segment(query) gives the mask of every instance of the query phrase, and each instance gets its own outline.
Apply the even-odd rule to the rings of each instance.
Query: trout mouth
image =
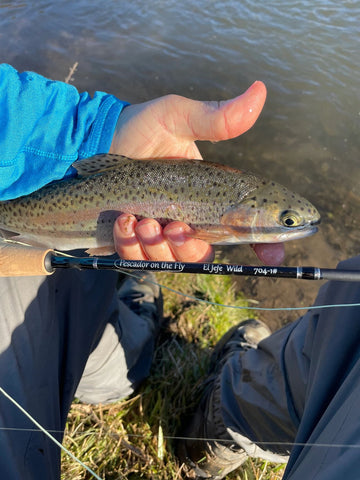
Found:
[[[294,227],[274,226],[276,227],[230,227],[234,234],[234,238],[236,238],[238,243],[281,243],[292,240],[300,239],[315,234],[318,230],[319,219],[316,222]]]
[[[287,241],[289,240],[305,238],[305,237],[310,236],[314,234],[318,231],[318,226],[316,226],[320,223],[320,219],[307,225],[297,227],[293,229],[287,229],[287,231],[279,235],[279,241]],[[268,243],[272,243],[271,241]]]

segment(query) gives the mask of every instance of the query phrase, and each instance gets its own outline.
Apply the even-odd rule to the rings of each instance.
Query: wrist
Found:
[[[124,151],[124,137],[123,132],[125,125],[127,125],[130,119],[132,110],[134,109],[134,105],[128,104],[124,106],[119,115],[115,127],[114,132],[109,150],[109,153],[114,154],[127,154]]]

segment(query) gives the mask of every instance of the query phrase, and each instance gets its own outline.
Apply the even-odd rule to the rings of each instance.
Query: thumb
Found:
[[[177,131],[177,134],[186,137],[190,140],[203,140],[218,141],[233,138],[238,136],[250,129],[257,119],[262,109],[266,99],[266,87],[262,82],[256,81],[245,93],[233,99],[220,102],[203,102],[186,99],[181,107],[183,116],[186,120],[182,125],[182,132]]]

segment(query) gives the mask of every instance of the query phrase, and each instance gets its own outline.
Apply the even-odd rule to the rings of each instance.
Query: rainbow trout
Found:
[[[207,241],[212,244],[281,242],[301,238],[316,232],[320,217],[315,207],[305,199],[276,183],[239,170],[206,161],[173,159],[157,160],[133,160],[117,155],[104,154],[73,163],[78,176],[54,182],[29,195],[0,203],[0,228],[6,236],[16,234],[13,239],[33,245],[41,245],[59,250],[68,250],[77,248],[88,249],[89,254],[112,254],[114,250],[112,229],[116,218],[122,213],[134,214],[139,218],[150,217],[158,219],[162,225],[174,220],[184,221],[194,229],[193,236]]]

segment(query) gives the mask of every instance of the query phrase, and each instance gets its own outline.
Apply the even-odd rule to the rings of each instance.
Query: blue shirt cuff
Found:
[[[118,118],[124,108],[130,104],[119,100],[110,94],[101,105],[97,116],[94,122],[88,137],[79,148],[79,158],[86,158],[101,153],[107,153],[110,148],[115,130]]]

